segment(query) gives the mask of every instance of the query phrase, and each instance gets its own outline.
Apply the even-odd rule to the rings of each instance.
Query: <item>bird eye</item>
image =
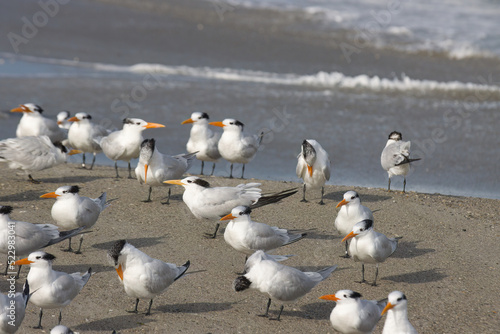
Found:
[[[67,193],[67,191],[63,191],[63,193]]]
[[[362,229],[361,227],[360,231],[364,231],[363,227]]]
[[[401,297],[397,299],[397,301],[401,301],[403,298],[402,299]]]
[[[347,296],[348,295],[344,294],[344,298],[347,298]]]
[[[351,199],[354,199],[355,197],[356,196],[352,196]]]
[[[245,212],[240,212],[239,215],[243,215],[244,213]]]
[[[138,122],[135,124],[140,125],[140,123]]]
[[[235,123],[231,122],[228,124],[232,125]]]
[[[41,257],[42,256],[37,256],[36,259],[40,259]]]
[[[192,181],[191,180],[187,180],[188,183],[192,183]]]

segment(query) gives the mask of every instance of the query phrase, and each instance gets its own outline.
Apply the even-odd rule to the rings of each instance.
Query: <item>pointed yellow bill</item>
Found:
[[[164,125],[156,123],[152,123],[148,122],[144,127],[147,129],[154,128],[160,128],[165,127]]]
[[[188,119],[187,119],[181,123],[181,125],[193,123],[195,122],[190,118]]]
[[[24,258],[14,262],[13,264],[16,265],[28,265],[35,262],[28,260],[28,258]]]
[[[117,269],[116,267],[115,269],[116,271],[121,280],[123,281],[123,272],[122,267],[120,264]]]
[[[214,126],[223,127],[225,126],[223,123],[219,121],[220,122],[210,122],[209,124]]]
[[[336,208],[338,208],[342,206],[347,204],[348,203],[344,198],[342,201],[337,204]]]
[[[331,295],[326,295],[319,297],[319,299],[328,300],[337,301],[341,300],[338,298],[333,294]]]
[[[40,198],[56,198],[60,196],[61,195],[57,195],[55,192],[49,192],[51,193],[47,193],[40,196]]]
[[[393,308],[396,305],[392,305],[389,301],[381,313],[381,315],[385,315],[383,314],[385,313],[389,310]]]
[[[184,186],[185,184],[180,180],[169,180],[167,181],[162,182],[164,183],[178,185]]]
[[[345,236],[341,242],[343,242],[352,238],[356,236],[358,234],[353,233],[355,232],[350,232],[349,234]]]
[[[235,219],[237,217],[233,216],[231,213],[221,218],[220,221],[229,220]]]

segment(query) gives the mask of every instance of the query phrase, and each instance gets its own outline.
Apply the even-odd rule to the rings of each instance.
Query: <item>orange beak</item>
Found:
[[[74,116],[74,117],[69,118],[68,121],[69,122],[77,122],[80,120],[78,118]]]
[[[356,236],[358,234],[353,233],[355,232],[351,232],[346,236],[345,236],[341,242],[343,242],[352,238]]]
[[[68,155],[71,155],[69,156],[73,155],[83,153],[83,151],[77,150],[73,150],[75,149],[71,150],[68,152]]]
[[[20,105],[20,107],[12,109],[11,112],[31,112],[31,110],[30,110],[26,107],[24,105]]]
[[[389,310],[393,308],[396,305],[392,305],[389,301],[381,313],[381,316]]]
[[[60,196],[61,195],[57,195],[55,192],[49,192],[51,193],[47,193],[40,196],[40,198],[56,198]]]
[[[221,122],[210,122],[209,124],[215,126],[222,127],[226,126]]]
[[[148,122],[144,127],[147,129],[156,128],[160,128],[165,127],[164,125],[156,123],[150,123]]]
[[[221,218],[220,221],[229,220],[235,219],[237,217],[233,216],[231,213]]]
[[[28,265],[35,262],[28,260],[28,258],[24,258],[14,262],[14,265]]]
[[[181,125],[193,123],[195,122],[190,118],[191,119],[187,119],[181,123]]]
[[[121,280],[123,281],[123,273],[121,265],[119,265],[118,268],[115,268],[116,271]]]
[[[60,125],[62,124],[62,121],[57,121],[57,124]]]
[[[167,181],[162,182],[164,183],[178,185],[184,186],[185,184],[180,180],[169,180]]]
[[[348,203],[344,198],[342,201],[337,204],[336,208],[338,208],[342,206],[347,204]]]
[[[144,180],[145,184],[147,181],[147,176],[148,166],[149,165],[145,164],[145,176]]]
[[[313,174],[313,167],[308,165],[307,166],[308,172],[310,176],[311,178]]]
[[[333,295],[326,295],[319,297],[319,299],[328,300],[337,301],[341,300],[340,299],[336,297],[336,296],[332,294]]]

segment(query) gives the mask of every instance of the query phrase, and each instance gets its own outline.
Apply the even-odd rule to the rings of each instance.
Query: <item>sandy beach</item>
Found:
[[[264,311],[268,297],[254,290],[238,293],[232,290],[232,283],[243,266],[244,257],[225,244],[221,231],[215,240],[203,238],[203,233],[212,231],[216,222],[197,221],[182,201],[182,187],[173,188],[170,206],[159,203],[167,193],[167,188],[153,190],[152,203],[140,202],[147,197],[147,187],[127,178],[115,179],[112,167],[97,166],[93,171],[80,169],[76,164],[66,164],[32,175],[43,182],[37,185],[27,182],[27,177],[8,169],[6,164],[0,164],[0,204],[13,206],[12,219],[38,223],[53,223],[50,213],[54,200],[38,198],[44,193],[54,191],[61,185],[78,185],[82,196],[96,197],[105,191],[113,204],[102,213],[91,233],[86,234],[81,255],[63,252],[66,242],[45,249],[55,255],[54,269],[68,272],[85,271],[91,266],[93,274],[89,282],[69,306],[63,309],[63,324],[83,333],[168,333],[335,333],[328,319],[334,303],[317,299],[322,295],[334,293],[343,288],[360,292],[366,299],[383,299],[393,290],[403,291],[409,300],[409,319],[420,333],[497,333],[500,327],[499,242],[499,227],[500,204],[498,200],[446,196],[432,194],[389,192],[379,189],[326,186],[325,206],[318,205],[319,193],[308,194],[309,203],[300,203],[299,193],[281,203],[257,209],[252,214],[253,220],[309,233],[305,239],[279,250],[277,254],[295,254],[285,264],[306,271],[312,271],[336,264],[338,269],[310,293],[296,302],[285,305],[280,323],[256,316]],[[337,213],[335,206],[342,198],[343,192],[354,188],[360,195],[363,204],[374,210],[376,230],[390,236],[402,236],[398,249],[380,268],[378,286],[355,283],[361,276],[360,264],[340,257],[345,246],[332,225]],[[154,300],[151,316],[126,313],[134,306],[134,300],[126,295],[112,266],[107,262],[106,253],[114,241],[123,238],[153,257],[180,265],[187,260],[191,261],[190,274],[176,282],[164,293]],[[31,329],[37,323],[39,309],[29,303],[26,316],[19,333],[48,333],[57,323],[58,310],[45,310],[42,330]],[[206,178],[213,185],[236,185],[243,182],[262,182],[262,192],[273,192],[301,186],[297,183],[217,178]],[[23,268],[18,284],[20,289],[27,274],[27,268]],[[374,267],[367,266],[367,279],[373,280]],[[271,315],[277,314],[280,304],[272,303]],[[6,280],[2,280],[0,286],[2,293],[8,289]],[[378,325],[374,333],[381,333],[385,316]],[[148,301],[141,301],[139,307],[144,313]]]

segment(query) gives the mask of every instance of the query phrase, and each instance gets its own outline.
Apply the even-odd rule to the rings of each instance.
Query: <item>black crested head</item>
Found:
[[[373,227],[373,221],[368,219],[366,219],[362,221],[364,223],[365,229],[368,229]]]
[[[209,115],[207,113],[203,112],[204,113],[201,113],[200,119],[209,119]]]
[[[124,120],[123,118],[123,124],[134,124],[134,121],[133,120],[129,118],[125,118]]]
[[[34,110],[40,113],[43,113],[44,110],[43,109],[41,106],[35,104],[34,106]]]
[[[78,186],[74,185],[75,186],[71,186],[68,191],[70,193],[79,193],[80,188]]]
[[[388,139],[396,140],[397,141],[402,140],[402,134],[400,132],[394,131],[390,133]]]
[[[64,153],[68,153],[68,152],[67,148],[60,142],[58,141],[52,144],[57,148],[60,149],[61,152]]]
[[[118,259],[122,250],[126,243],[126,240],[122,239],[115,242],[115,243],[112,247],[108,252],[109,257],[111,257],[114,261],[115,265],[119,264],[118,263]]]
[[[407,300],[407,298],[405,294],[402,294],[402,298],[403,300]]]
[[[244,276],[239,276],[234,280],[233,285],[233,289],[237,292],[243,291],[249,288],[251,284],[251,281],[247,278]]]
[[[88,114],[82,118],[86,119],[90,119],[88,120],[92,119],[92,116]]]
[[[145,139],[141,144],[141,149],[145,147],[149,147],[152,151],[154,151],[155,145],[155,139],[153,138],[149,139]]]
[[[1,206],[0,209],[0,214],[10,214],[12,212],[13,208],[12,206]]]
[[[246,206],[244,206],[244,210],[240,212],[240,215],[250,215],[252,211],[250,207]]]
[[[237,120],[235,121],[235,125],[240,126],[242,129],[243,131],[244,126],[245,125],[241,122]]]
[[[205,188],[209,188],[210,186],[209,182],[206,181],[202,179],[198,178],[199,179],[196,179],[192,182],[194,183]]]
[[[352,293],[348,296],[351,298],[361,298],[362,296],[360,293],[352,291]]]
[[[49,253],[45,253],[42,257],[42,259],[49,261],[53,261],[56,257],[53,255]]]
[[[316,152],[313,146],[306,140],[304,140],[302,144],[302,148],[304,159],[309,166],[312,166],[314,163],[316,159]]]

